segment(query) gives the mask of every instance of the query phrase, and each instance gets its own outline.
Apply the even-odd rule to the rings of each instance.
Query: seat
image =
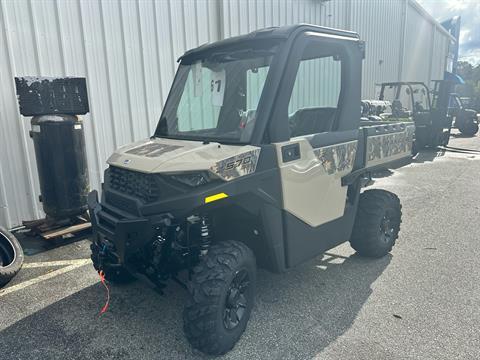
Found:
[[[310,108],[303,108],[296,111],[290,118],[291,137],[295,137],[305,135],[326,132],[331,130],[334,122],[337,108],[329,107],[314,107]]]
[[[400,100],[396,99],[394,100],[393,100],[391,105],[392,113],[393,117],[400,117],[403,109],[403,106]]]

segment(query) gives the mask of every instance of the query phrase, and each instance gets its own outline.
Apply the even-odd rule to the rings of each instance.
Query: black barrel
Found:
[[[49,216],[55,218],[71,217],[83,214],[87,209],[87,195],[89,191],[89,183],[87,165],[83,121],[74,115],[61,115],[45,115],[33,117],[31,121],[32,128],[30,133],[34,143],[41,193],[41,199],[45,213]]]

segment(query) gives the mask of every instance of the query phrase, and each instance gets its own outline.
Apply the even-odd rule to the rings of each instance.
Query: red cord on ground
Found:
[[[105,288],[107,292],[107,297],[105,305],[103,307],[100,312],[99,316],[103,315],[108,309],[110,300],[110,293],[107,283],[106,285],[105,275],[103,271],[103,270],[99,272],[100,280],[102,284]]]

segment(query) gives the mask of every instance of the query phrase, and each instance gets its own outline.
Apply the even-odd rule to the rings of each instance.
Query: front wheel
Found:
[[[254,303],[256,276],[256,266],[254,254],[247,246],[240,242],[234,241],[224,241],[211,246],[207,254],[194,269],[191,281],[188,286],[191,297],[184,311],[184,329],[187,338],[194,348],[211,355],[221,355],[232,349],[245,330]]]
[[[399,198],[394,194],[384,190],[374,189],[363,192],[360,196],[358,208],[352,235],[350,241],[351,245],[357,252],[360,255],[368,257],[381,257],[389,253],[395,244],[400,228],[402,211]]]

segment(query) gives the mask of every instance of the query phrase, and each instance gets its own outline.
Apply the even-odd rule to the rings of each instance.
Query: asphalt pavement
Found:
[[[376,260],[357,257],[347,243],[282,275],[259,271],[256,305],[245,333],[226,359],[480,359],[480,238],[479,234],[480,204],[480,137],[466,138],[457,136],[451,139],[449,151],[426,151],[419,154],[413,164],[384,174],[377,179],[374,186],[395,192],[400,197],[403,207],[403,221],[399,239],[391,255]],[[110,309],[102,316],[98,314],[105,301],[105,290],[89,261],[89,242],[82,241],[27,257],[25,266],[17,277],[0,292],[0,359],[201,359],[206,357],[191,349],[182,332],[182,311],[187,295],[179,285],[172,283],[161,296],[150,284],[140,281],[128,285],[111,287]]]

